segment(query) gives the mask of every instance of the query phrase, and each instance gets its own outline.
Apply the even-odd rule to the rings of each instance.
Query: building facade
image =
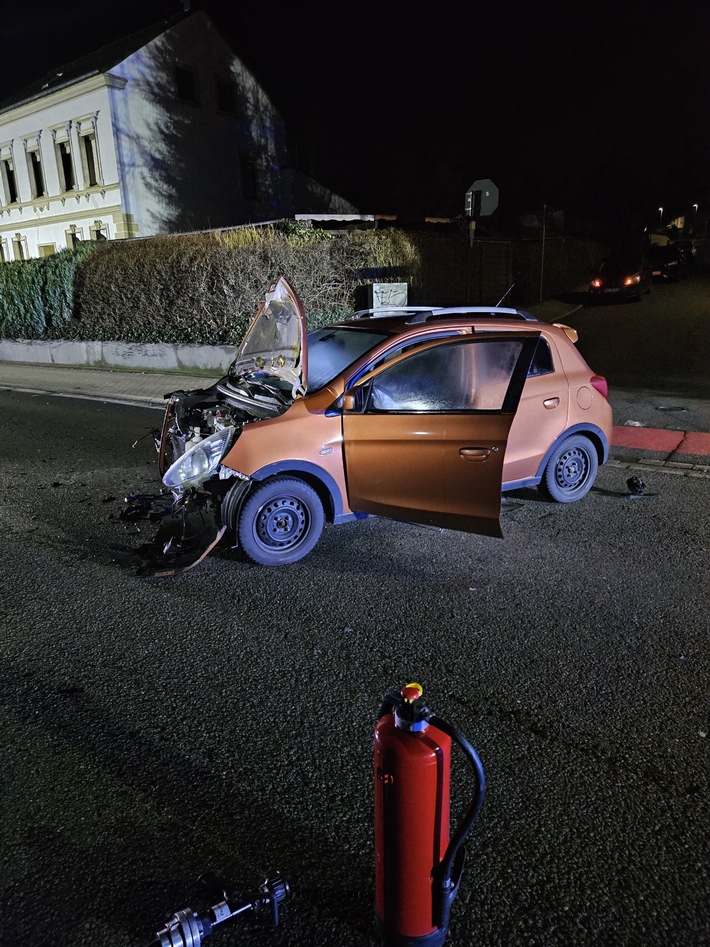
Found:
[[[284,122],[259,83],[224,41],[204,11],[183,13],[53,72],[0,106],[0,260],[9,261],[45,256],[87,240],[109,240],[220,228],[289,217],[298,212],[350,213],[356,210],[346,201],[289,167]]]

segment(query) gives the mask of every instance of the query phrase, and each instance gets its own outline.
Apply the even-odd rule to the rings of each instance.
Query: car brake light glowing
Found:
[[[640,283],[640,274],[636,274],[625,278],[624,283],[625,286],[629,286]]]
[[[606,379],[602,376],[594,375],[590,380],[591,385],[605,398],[608,398],[608,384]]]
[[[591,286],[596,289],[601,288],[602,283],[601,279],[597,278],[596,278],[591,281]]]

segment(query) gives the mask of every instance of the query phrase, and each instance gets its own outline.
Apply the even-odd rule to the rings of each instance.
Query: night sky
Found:
[[[614,214],[645,215],[652,226],[662,205],[667,216],[710,203],[710,68],[706,51],[710,17],[702,5],[651,2],[431,4],[419,7],[366,0],[350,5],[193,0],[192,8],[205,10],[281,111],[302,168],[367,213],[445,216],[463,214],[465,192],[476,179],[489,178],[499,187],[501,213],[516,208],[594,209]],[[3,13],[0,99],[55,66],[181,10],[180,0],[36,2]]]

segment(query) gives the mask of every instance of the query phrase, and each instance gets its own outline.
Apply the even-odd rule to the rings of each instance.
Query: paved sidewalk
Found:
[[[4,389],[49,394],[66,397],[81,397],[118,403],[137,404],[163,409],[165,405],[164,395],[178,389],[194,389],[208,386],[218,379],[220,375],[197,374],[99,369],[76,366],[41,365],[6,362],[0,362],[0,389]]]

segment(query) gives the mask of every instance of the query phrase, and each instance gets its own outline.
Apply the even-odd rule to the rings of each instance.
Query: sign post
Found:
[[[499,190],[495,184],[489,179],[481,179],[474,182],[465,194],[465,213],[469,219],[470,245],[472,246],[475,235],[476,223],[480,217],[492,214],[498,206]]]
[[[497,209],[499,196],[499,188],[489,179],[478,179],[472,184],[465,194],[465,213],[469,220],[469,257],[467,295],[467,300],[470,296],[471,258],[477,222],[480,217],[491,215]]]

